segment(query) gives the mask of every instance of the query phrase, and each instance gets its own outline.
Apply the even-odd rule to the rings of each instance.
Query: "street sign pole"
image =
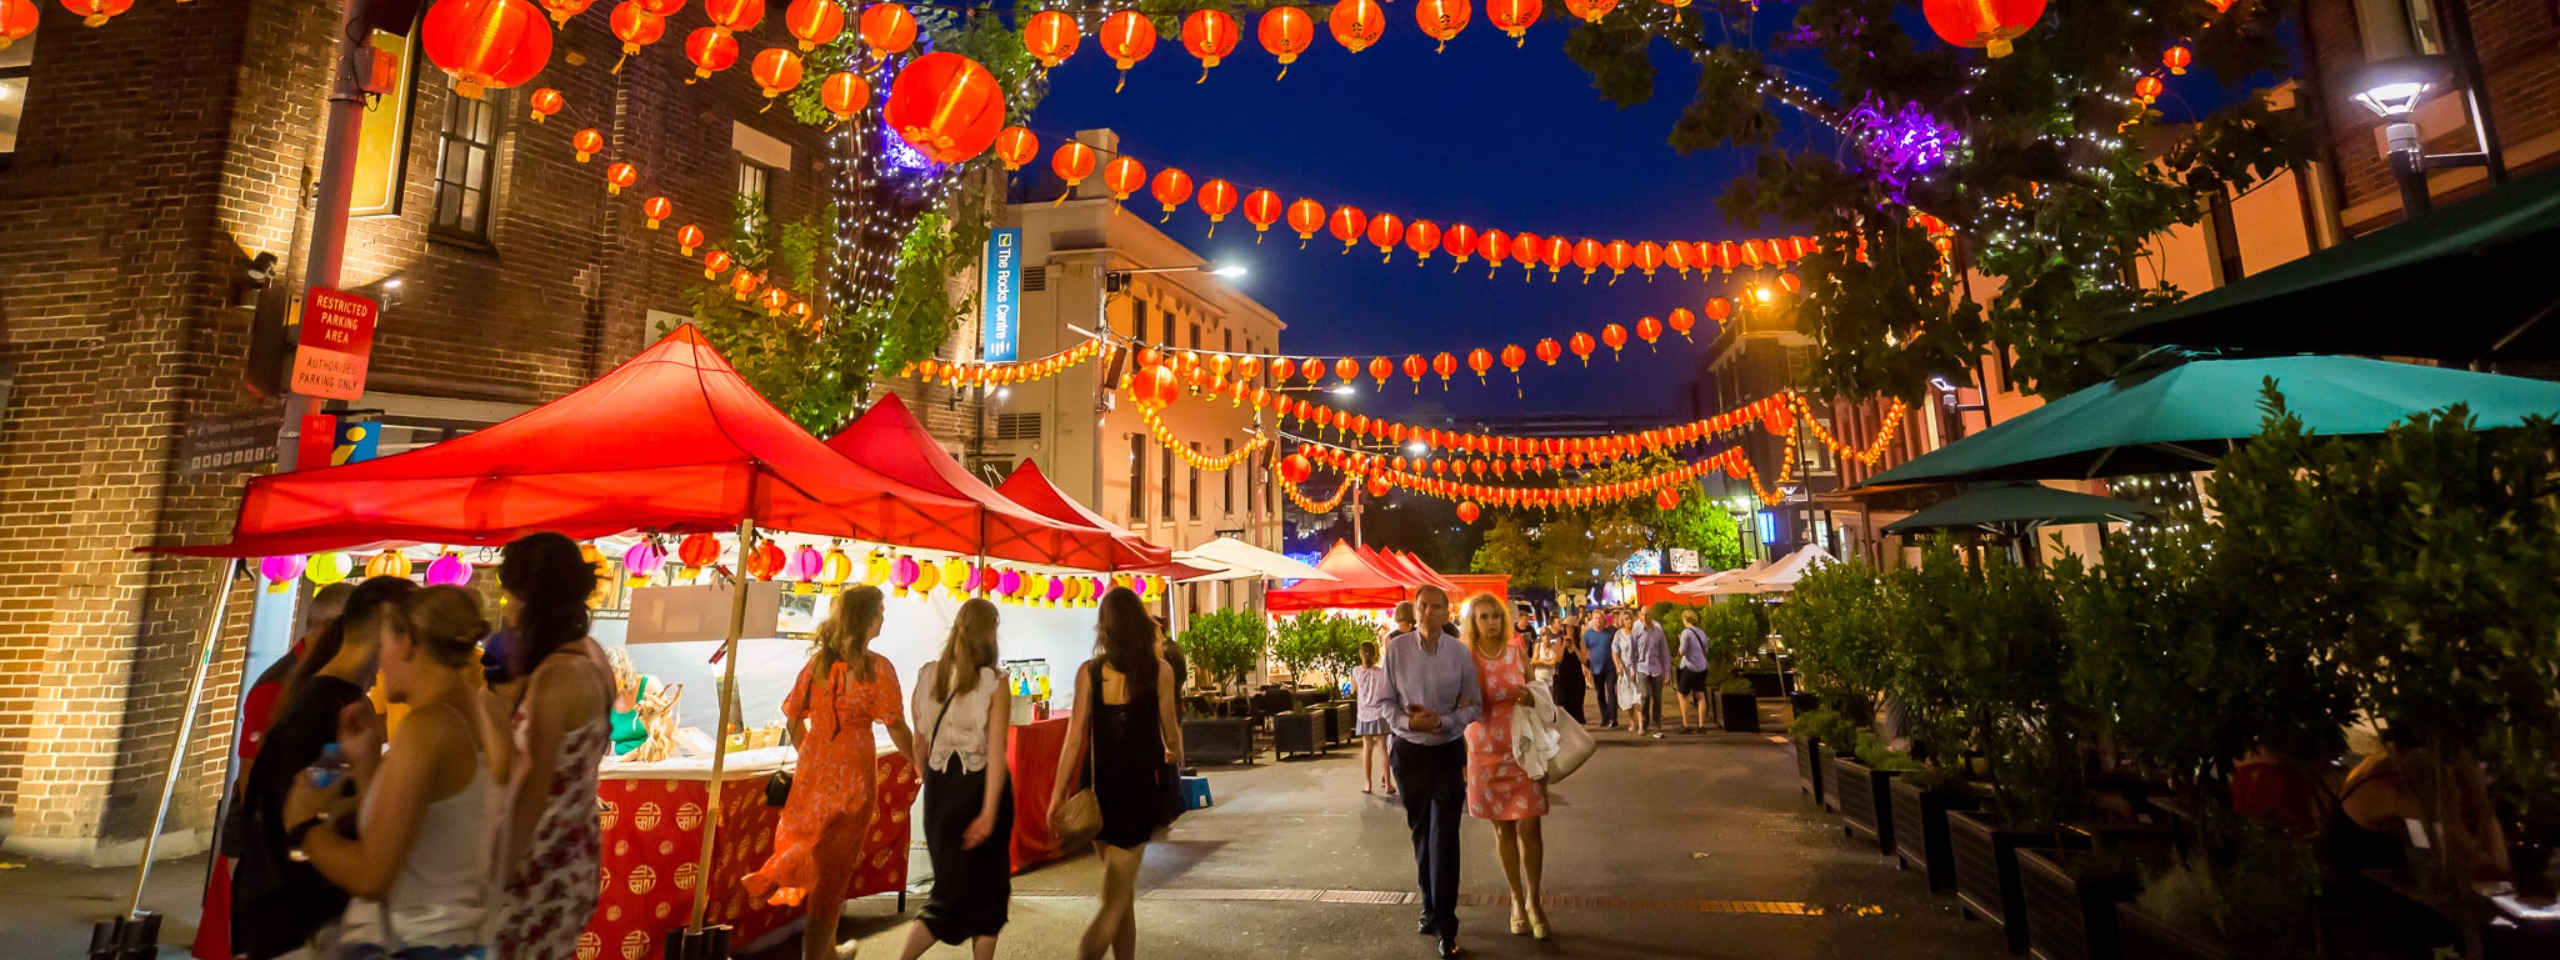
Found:
[[[344,258],[356,160],[360,145],[366,102],[366,83],[372,66],[370,0],[345,0],[335,54],[335,67],[328,98],[323,156],[315,193],[313,224],[304,277],[305,289],[338,287]],[[314,398],[297,391],[287,393],[285,420],[278,440],[277,473],[292,472],[300,467],[297,458],[304,418],[315,412]]]

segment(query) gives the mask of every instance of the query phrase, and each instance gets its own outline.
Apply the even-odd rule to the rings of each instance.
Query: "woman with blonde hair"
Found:
[[[740,879],[749,894],[777,905],[804,907],[807,918],[801,953],[806,960],[834,960],[838,955],[835,932],[873,812],[876,772],[873,723],[887,725],[893,744],[918,771],[924,769],[915,753],[894,666],[868,648],[883,626],[884,594],[876,587],[858,585],[836,597],[830,617],[815,630],[812,656],[783,704],[788,726],[802,731],[795,777],[775,834],[772,853],[762,868]]]
[[[1482,720],[1467,728],[1467,808],[1469,815],[1490,821],[1496,830],[1497,850],[1511,897],[1510,932],[1547,939],[1549,927],[1541,900],[1543,853],[1541,819],[1548,809],[1545,781],[1530,776],[1513,754],[1514,713],[1532,703],[1527,686],[1529,655],[1511,629],[1511,613],[1491,594],[1478,594],[1467,601],[1460,636],[1475,661]]]
[[[1358,713],[1355,731],[1362,744],[1363,793],[1375,793],[1381,785],[1385,796],[1395,796],[1397,791],[1387,760],[1387,740],[1389,733],[1386,702],[1388,677],[1380,663],[1381,651],[1379,644],[1373,641],[1363,641],[1358,646],[1359,665],[1352,670],[1352,678]],[[1377,760],[1374,773],[1372,766],[1373,757]]]
[[[971,941],[977,960],[994,958],[998,935],[1008,919],[1010,848],[1014,814],[1006,751],[1010,727],[1010,692],[998,668],[998,610],[990,600],[973,598],[961,604],[940,658],[922,667],[910,711],[919,721],[924,765],[923,824],[934,878],[931,898],[909,930],[902,958],[914,960],[938,941],[955,945]]]

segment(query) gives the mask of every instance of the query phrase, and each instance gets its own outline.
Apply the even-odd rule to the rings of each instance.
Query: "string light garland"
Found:
[[[1086,341],[1059,353],[1033,360],[1012,362],[952,361],[929,358],[910,363],[901,369],[899,376],[942,382],[948,386],[1005,385],[1032,382],[1056,376],[1088,360],[1103,356],[1109,348],[1107,342],[1098,339]]]
[[[1279,481],[1283,491],[1293,504],[1309,514],[1321,515],[1333,513],[1358,483],[1347,475],[1329,498],[1324,500],[1311,499],[1300,489],[1299,485],[1282,476]]]
[[[1312,444],[1301,446],[1297,455],[1342,473],[1344,481],[1335,498],[1365,479],[1378,479],[1436,498],[1519,509],[1562,510],[1606,507],[1633,500],[1658,498],[1663,491],[1687,484],[1719,469],[1734,478],[1747,480],[1763,505],[1781,503],[1792,480],[1793,442],[1774,486],[1764,485],[1760,474],[1740,448],[1729,448],[1703,460],[1689,462],[1662,472],[1628,480],[1531,487],[1495,485],[1448,480],[1397,469],[1375,454]],[[1296,483],[1284,473],[1279,479],[1293,501],[1306,505]]]
[[[1231,469],[1244,462],[1271,442],[1267,434],[1255,432],[1249,434],[1245,444],[1224,455],[1213,457],[1199,453],[1180,441],[1162,421],[1158,407],[1141,404],[1139,408],[1140,416],[1157,442],[1167,450],[1173,451],[1195,470],[1217,472]]]

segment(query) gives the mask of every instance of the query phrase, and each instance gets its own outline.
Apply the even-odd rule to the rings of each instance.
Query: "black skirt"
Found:
[[[1563,652],[1555,671],[1552,692],[1560,710],[1578,723],[1585,722],[1584,707],[1586,691],[1584,669],[1578,655],[1569,648]]]
[[[925,835],[934,878],[931,895],[919,918],[929,932],[942,943],[958,945],[977,937],[997,935],[1007,922],[1010,891],[1010,849],[1015,807],[1009,787],[1000,797],[994,832],[974,850],[964,847],[967,828],[983,808],[987,772],[964,772],[956,755],[941,769],[926,772],[923,790]]]

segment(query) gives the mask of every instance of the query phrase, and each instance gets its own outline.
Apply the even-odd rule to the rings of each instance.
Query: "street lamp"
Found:
[[[2441,16],[2442,55],[2414,56],[2373,61],[2348,77],[2354,99],[2385,121],[2386,156],[2402,195],[2404,219],[2420,216],[2433,206],[2425,175],[2427,170],[2480,165],[2493,185],[2506,182],[2507,173],[2470,20],[2468,0],[2449,0],[2434,7]],[[2460,91],[2477,147],[2475,152],[2431,155],[2425,152],[2422,132],[2414,117],[2421,99],[2447,79]]]
[[[1169,274],[1174,273],[1206,273],[1220,278],[1231,279],[1243,277],[1249,272],[1243,265],[1230,263],[1205,262],[1200,264],[1184,266],[1111,269],[1106,271],[1107,292],[1116,293],[1126,291],[1128,278],[1137,275]]]

